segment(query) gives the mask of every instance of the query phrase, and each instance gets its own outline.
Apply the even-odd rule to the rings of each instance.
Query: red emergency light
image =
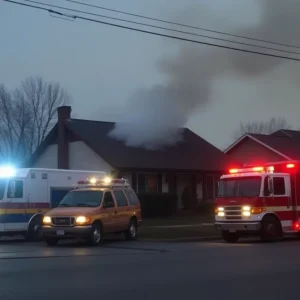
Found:
[[[295,164],[291,163],[290,163],[286,165],[286,168],[290,169],[295,168]]]
[[[299,221],[297,221],[293,223],[293,228],[295,231],[299,231],[300,229],[300,225]]]
[[[264,167],[259,166],[259,167],[246,168],[238,169],[230,169],[229,172],[231,174],[243,173],[248,172],[261,172],[265,171]]]

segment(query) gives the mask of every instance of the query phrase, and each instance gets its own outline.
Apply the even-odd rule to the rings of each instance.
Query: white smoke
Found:
[[[213,86],[213,82],[216,77],[230,75],[257,76],[263,73],[271,71],[286,60],[256,55],[241,53],[234,51],[208,47],[203,51],[200,45],[181,42],[178,54],[174,57],[164,56],[158,63],[158,68],[165,76],[166,80],[164,84],[154,86],[149,89],[140,90],[128,101],[126,117],[121,122],[117,123],[109,135],[113,138],[124,141],[127,146],[142,147],[149,149],[157,149],[175,144],[182,140],[181,129],[188,121],[192,114],[208,105],[212,100],[210,96]],[[291,44],[296,44],[295,38],[300,24],[298,16],[300,9],[300,1],[294,0],[287,1],[277,0],[256,0],[261,8],[260,21],[254,26],[239,29],[232,33],[243,36],[256,37]],[[274,25],[280,22],[284,24],[279,32],[274,30]],[[196,24],[189,16],[185,23]],[[283,47],[271,45],[263,45],[271,47],[284,49]],[[260,49],[250,48],[249,50],[264,51]],[[281,55],[286,55],[279,52],[272,52]],[[233,44],[229,45],[239,47]],[[255,42],[259,45],[263,44]]]

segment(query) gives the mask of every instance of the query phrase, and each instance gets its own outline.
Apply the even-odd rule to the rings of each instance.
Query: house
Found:
[[[52,168],[86,170],[103,170],[109,172],[117,172],[120,177],[127,178],[138,193],[147,192],[156,192],[160,193],[173,192],[177,193],[179,197],[179,207],[182,207],[181,195],[185,186],[190,184],[193,192],[199,202],[213,200],[216,195],[217,183],[221,174],[226,167],[227,157],[223,152],[188,129],[183,130],[184,142],[163,150],[153,151],[140,148],[127,147],[123,142],[112,139],[108,135],[115,123],[75,119],[71,118],[71,106],[63,106],[58,108],[58,121],[30,160],[30,166],[37,168]]]
[[[245,134],[224,151],[229,157],[229,158],[240,164],[258,164],[268,162],[273,162],[291,160],[300,160],[300,131],[290,130],[279,130],[269,135],[259,134]]]

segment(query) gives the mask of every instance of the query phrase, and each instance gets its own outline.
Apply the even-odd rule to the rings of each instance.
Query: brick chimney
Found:
[[[58,146],[57,159],[57,163],[58,169],[68,169],[69,167],[69,147],[68,132],[66,126],[66,121],[70,119],[71,117],[71,106],[60,106],[62,107],[58,107],[57,111],[58,117],[58,141],[57,139]]]

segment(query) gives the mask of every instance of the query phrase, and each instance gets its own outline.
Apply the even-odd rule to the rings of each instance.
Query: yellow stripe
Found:
[[[43,208],[45,209],[40,209],[34,208],[36,209],[0,209],[0,214],[30,214],[41,213],[45,213],[49,211],[51,209]]]

